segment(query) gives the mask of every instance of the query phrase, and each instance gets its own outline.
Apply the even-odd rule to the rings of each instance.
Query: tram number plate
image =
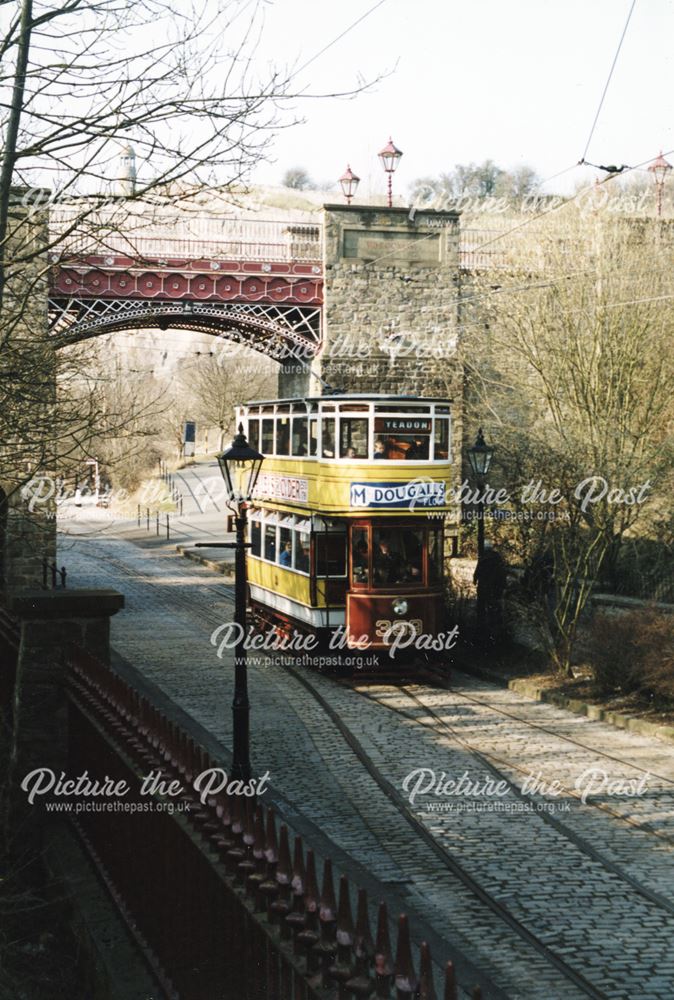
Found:
[[[408,634],[419,635],[423,632],[423,622],[419,619],[415,619],[407,621],[398,619],[392,620],[380,619],[375,622],[375,631],[377,636],[382,638],[394,628],[393,635],[404,635]]]

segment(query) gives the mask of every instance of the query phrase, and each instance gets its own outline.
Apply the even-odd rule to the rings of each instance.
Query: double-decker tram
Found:
[[[430,639],[443,635],[443,522],[450,508],[451,454],[450,402],[446,399],[356,394],[250,403],[237,410],[250,444],[266,456],[249,513],[248,579],[250,600],[257,625],[290,635],[312,633],[321,649],[372,651],[381,658],[404,649],[430,649]]]

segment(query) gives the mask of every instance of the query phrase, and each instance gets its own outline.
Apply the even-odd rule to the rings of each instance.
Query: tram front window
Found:
[[[429,549],[428,558],[429,583],[437,583],[441,581],[442,577],[443,546],[442,543],[443,536],[442,529],[438,528],[429,528],[428,543]]]
[[[423,533],[422,529],[400,528],[393,531],[386,528],[374,529],[373,552],[374,586],[383,586],[407,583],[422,583],[423,575]]]

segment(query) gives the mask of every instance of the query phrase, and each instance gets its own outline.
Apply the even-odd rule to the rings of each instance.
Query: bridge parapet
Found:
[[[119,257],[134,260],[180,259],[184,261],[243,261],[261,263],[286,263],[300,262],[317,265],[322,262],[322,227],[319,223],[301,224],[290,221],[174,212],[158,215],[150,207],[146,215],[123,210],[82,213],[82,207],[54,206],[50,211],[50,231],[52,244],[58,242],[58,261],[96,257]]]

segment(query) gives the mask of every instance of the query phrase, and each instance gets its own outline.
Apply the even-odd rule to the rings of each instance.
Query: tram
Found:
[[[237,423],[242,422],[250,445],[265,455],[249,514],[248,580],[250,601],[257,627],[272,627],[284,634],[314,634],[322,649],[389,651],[418,644],[411,637],[424,637],[422,644],[441,634],[444,623],[443,576],[443,524],[450,509],[451,453],[451,407],[448,399],[360,394],[255,402],[238,408]],[[392,636],[410,636],[409,640],[392,643]]]

